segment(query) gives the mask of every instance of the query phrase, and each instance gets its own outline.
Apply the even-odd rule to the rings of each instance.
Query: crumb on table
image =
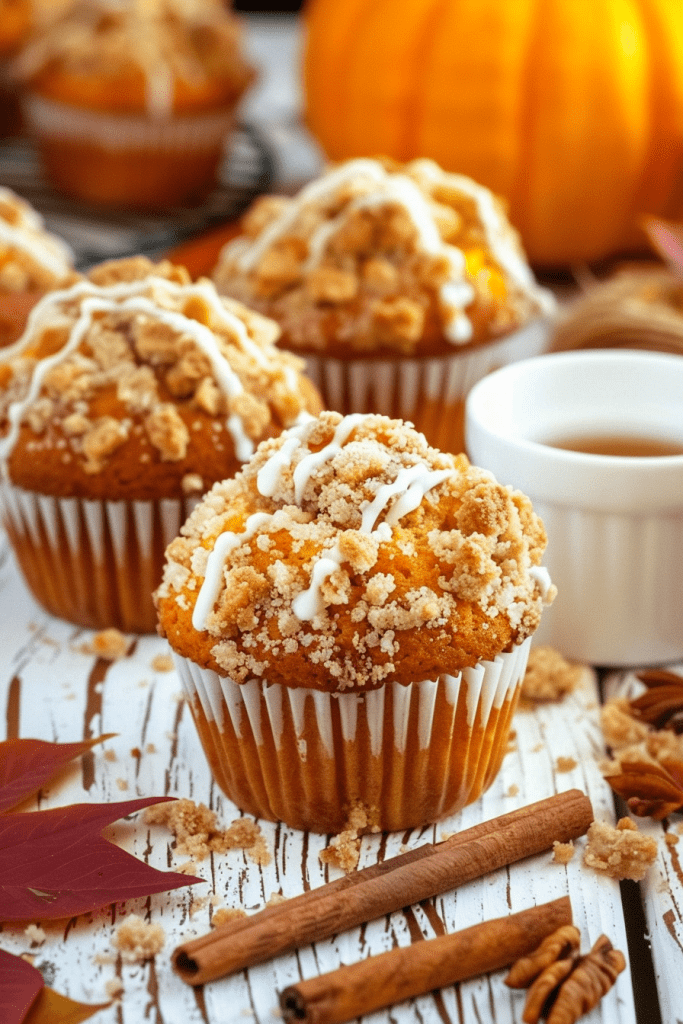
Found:
[[[634,822],[629,818],[621,818],[614,827],[605,822],[594,821],[588,831],[584,862],[590,867],[613,878],[640,881],[656,858],[657,844],[655,840],[640,833]]]
[[[528,708],[540,703],[558,702],[575,689],[579,682],[583,671],[581,666],[568,662],[560,653],[550,646],[531,647],[527,668],[522,684],[520,699],[520,708]]]
[[[553,843],[552,861],[559,864],[567,864],[573,858],[575,851],[573,840],[565,843],[556,840]]]
[[[79,648],[80,653],[95,655],[105,660],[113,661],[122,658],[127,654],[130,644],[129,639],[117,629],[112,627],[96,633],[91,640],[83,644]]]
[[[162,825],[170,830],[176,839],[176,852],[201,861],[212,853],[223,853],[236,848],[245,849],[252,860],[262,866],[270,863],[272,856],[259,826],[252,818],[237,818],[226,830],[219,827],[216,813],[204,805],[186,798],[175,801],[159,804],[146,808],[144,816],[145,823]]]
[[[132,914],[124,920],[115,933],[112,940],[113,944],[118,950],[123,961],[127,963],[141,963],[152,958],[161,951],[165,943],[165,933],[163,927],[159,924],[145,922],[142,917]]]

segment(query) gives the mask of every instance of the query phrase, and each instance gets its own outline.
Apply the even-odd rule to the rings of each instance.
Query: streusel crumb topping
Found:
[[[416,160],[403,166],[386,161],[358,159],[334,167],[291,199],[267,197],[257,200],[242,222],[243,233],[224,247],[214,277],[220,290],[271,314],[283,326],[283,344],[308,351],[339,347],[360,350],[388,349],[405,353],[458,346],[503,334],[553,306],[551,295],[536,285],[517,237],[500,202],[490,191],[464,176],[445,173],[432,161]]]
[[[115,88],[110,104],[115,108],[126,99],[115,93],[121,82],[144,76],[148,113],[160,117],[167,116],[173,111],[179,81],[189,94],[208,89],[209,100],[219,104],[238,98],[254,77],[254,71],[241,53],[241,25],[220,0],[138,0],[132,3],[112,4],[110,0],[82,0],[69,6],[56,18],[34,31],[27,45],[15,62],[15,74],[25,81],[35,82],[57,70],[74,76],[97,77]]]
[[[406,423],[379,416],[346,416],[325,412],[260,445],[252,460],[236,478],[214,485],[168,549],[164,581],[157,594],[162,628],[177,651],[240,682],[255,678],[334,689],[378,687],[388,679],[411,682],[457,671],[525,639],[537,627],[543,604],[553,599],[555,590],[540,563],[547,537],[526,496],[498,484],[489,473],[471,466],[464,455],[450,456],[429,447],[424,437]]]
[[[0,293],[40,292],[56,286],[72,275],[73,257],[66,243],[46,230],[41,216],[26,202],[8,188],[0,187]]]
[[[33,310],[22,339],[0,353],[0,460],[9,464],[13,481],[25,471],[26,452],[34,465],[47,453],[60,455],[67,476],[69,464],[87,479],[111,470],[115,459],[126,456],[126,465],[117,465],[116,475],[124,486],[135,474],[145,476],[155,463],[177,466],[177,490],[188,494],[223,476],[250,457],[259,440],[292,424],[311,401],[311,388],[302,378],[300,361],[274,346],[280,329],[273,322],[218,294],[209,280],[192,284],[186,271],[167,262],[156,265],[142,257],[104,263],[70,287],[48,293]],[[220,466],[203,474],[197,455],[198,448]]]

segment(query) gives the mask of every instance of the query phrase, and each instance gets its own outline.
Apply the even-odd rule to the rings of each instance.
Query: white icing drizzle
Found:
[[[0,216],[0,242],[12,249],[23,252],[43,268],[58,277],[64,276],[71,269],[72,255],[68,246],[55,236],[41,236],[42,223],[24,215],[18,226],[11,225]]]
[[[549,593],[552,583],[549,573],[546,567],[542,566],[534,566],[529,569],[529,576],[537,585],[541,593],[542,602],[547,603]]]
[[[391,539],[392,529],[402,517],[417,508],[427,493],[452,475],[452,469],[430,470],[423,463],[400,469],[394,481],[379,488],[373,500],[364,506],[359,532],[375,537],[381,543]],[[247,520],[244,533],[225,532],[219,536],[209,557],[204,578],[193,613],[193,626],[200,631],[206,628],[206,621],[218,598],[225,560],[231,551],[254,536],[258,529],[272,518],[271,513],[256,513]],[[312,569],[309,587],[297,595],[292,604],[293,613],[301,621],[310,621],[325,608],[321,590],[323,583],[340,567],[343,559],[337,541],[330,548],[322,552]],[[318,452],[308,452],[294,469],[295,500],[299,505],[306,486],[317,467],[337,456],[356,426],[367,417],[361,414],[350,414],[340,421],[330,442]],[[283,444],[270,456],[257,475],[257,488],[260,494],[270,497],[276,492],[283,469],[291,464],[295,452],[300,449],[314,418],[309,416],[304,423],[283,433]],[[376,526],[377,520],[393,497],[399,498],[389,510],[383,522]]]
[[[202,632],[206,627],[206,621],[218,598],[222,579],[222,574],[226,559],[230,552],[244,542],[252,538],[261,527],[272,518],[271,513],[254,513],[247,519],[244,532],[237,534],[227,531],[218,537],[213,548],[208,557],[204,581],[197,598],[192,617],[192,622],[195,629]]]
[[[88,281],[80,281],[69,288],[51,292],[42,298],[32,310],[23,335],[16,343],[0,351],[0,362],[9,360],[22,353],[29,344],[40,321],[62,304],[86,295],[78,318],[65,345],[57,353],[37,364],[28,393],[23,400],[11,404],[8,414],[10,428],[6,436],[0,440],[0,459],[6,462],[17,439],[21,420],[27,409],[37,397],[45,376],[53,366],[67,358],[80,344],[96,312],[137,311],[165,324],[179,334],[189,335],[209,361],[218,387],[229,400],[245,391],[241,381],[220,349],[212,331],[203,324],[178,312],[162,308],[141,293],[157,287],[177,296],[200,296],[205,300],[242,349],[256,359],[262,367],[269,368],[268,357],[249,336],[245,324],[233,313],[224,306],[220,298],[207,283],[183,285],[153,276],[142,280],[107,286],[98,286]],[[254,442],[246,433],[241,417],[232,412],[226,420],[226,426],[232,437],[238,461],[246,462],[254,452]],[[279,351],[273,345],[273,356]]]

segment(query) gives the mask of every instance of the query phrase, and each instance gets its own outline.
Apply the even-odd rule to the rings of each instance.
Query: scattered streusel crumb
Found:
[[[607,701],[601,710],[601,726],[607,745],[616,751],[640,743],[647,737],[649,729],[646,723],[636,720],[630,713],[630,708],[628,699],[624,697],[616,697]]]
[[[112,762],[116,762],[118,758],[116,752],[112,748],[107,748],[104,752],[104,757],[106,761]]]
[[[573,858],[575,851],[573,841],[571,841],[564,843],[557,841],[553,841],[553,853],[552,858],[553,862],[561,864],[566,864]]]
[[[153,754],[157,752],[155,744],[150,742],[146,745],[145,752],[148,754]]]
[[[112,940],[114,947],[118,949],[122,960],[127,963],[141,963],[156,956],[164,946],[165,940],[165,933],[162,925],[145,922],[143,918],[135,914],[131,914],[118,928]]]
[[[211,923],[211,927],[218,927],[236,919],[246,917],[246,912],[241,908],[236,908],[220,908],[215,911],[212,916]]]
[[[273,892],[267,902],[266,901],[266,906],[272,906],[277,905],[286,901],[288,898],[279,892]]]
[[[616,828],[605,822],[593,821],[586,836],[588,840],[583,860],[588,866],[613,878],[622,879],[628,878],[637,881],[641,880],[657,856],[657,844],[655,840],[641,834],[630,818],[623,818],[618,821]]]
[[[531,752],[534,753],[539,752],[545,748],[545,744],[542,742],[538,742],[532,749],[531,747]]]
[[[105,985],[105,990],[110,999],[117,1001],[119,1002],[124,990],[124,986],[122,980],[118,978],[114,978],[107,981]]]
[[[24,933],[28,939],[29,938],[32,943],[38,945],[43,943],[47,937],[43,928],[38,925],[31,923],[24,929]]]
[[[194,876],[197,874],[198,866],[192,859],[178,866],[173,869],[178,873],[185,874]]]
[[[679,836],[671,832],[667,832],[664,837],[665,843],[669,846],[676,846],[679,842]]]
[[[196,914],[207,906],[209,902],[209,896],[193,896],[190,908],[190,918],[193,918]]]
[[[335,866],[348,874],[356,869],[360,855],[360,836],[367,832],[377,832],[378,828],[370,825],[371,815],[361,803],[357,803],[351,809],[344,829],[337,835],[332,838],[329,844],[319,855],[321,862]]]
[[[570,757],[558,756],[556,760],[556,771],[559,773],[569,772],[576,768],[578,763],[574,758]]]
[[[88,642],[81,645],[79,649],[81,653],[95,655],[106,660],[112,661],[120,659],[126,655],[129,647],[129,639],[117,629],[112,627],[99,632]]]
[[[251,819],[245,818],[236,819],[226,830],[219,829],[216,814],[206,806],[187,799],[155,805],[145,810],[144,819],[148,824],[160,824],[169,829],[176,838],[176,852],[188,855],[200,862],[212,853],[223,853],[234,848],[244,848],[253,861],[262,865],[270,863],[272,856],[267,847],[259,825]]]
[[[531,647],[527,669],[522,685],[519,708],[528,709],[539,703],[558,702],[575,689],[581,677],[582,671],[581,667],[570,663],[557,651],[550,647]]]
[[[173,659],[171,655],[165,654],[159,654],[154,657],[151,663],[151,666],[154,671],[162,673],[172,671],[174,667]]]
[[[99,966],[105,966],[115,964],[116,958],[112,954],[106,953],[99,953],[92,957],[93,963]]]
[[[519,786],[516,784],[511,784],[506,792],[506,796],[511,797],[518,795],[519,791]]]
[[[117,778],[116,781],[117,788],[121,791],[127,791],[129,787],[127,780],[121,778]]]

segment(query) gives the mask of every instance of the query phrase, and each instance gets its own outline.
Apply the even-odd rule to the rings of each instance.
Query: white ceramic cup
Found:
[[[497,479],[526,493],[544,522],[549,540],[544,562],[559,592],[554,604],[545,611],[535,641],[553,646],[568,657],[597,665],[651,665],[683,658],[683,455],[635,457],[587,454],[553,447],[549,442],[584,435],[653,437],[683,443],[683,357],[672,355],[626,350],[583,350],[545,355],[508,365],[484,378],[471,390],[466,403],[466,446],[472,462],[493,472]]]

